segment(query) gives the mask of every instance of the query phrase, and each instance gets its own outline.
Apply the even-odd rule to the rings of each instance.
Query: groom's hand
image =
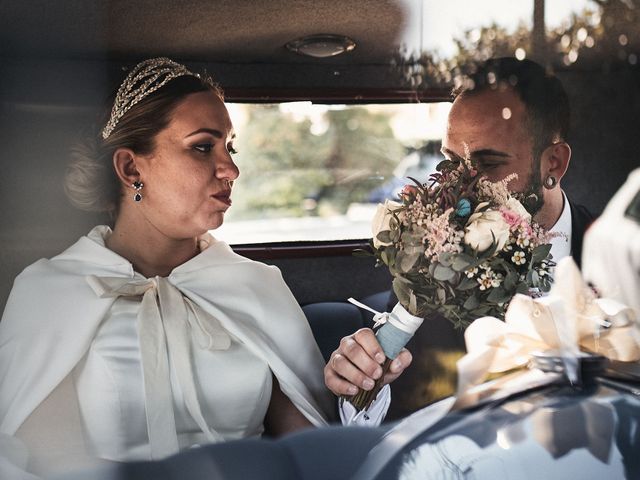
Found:
[[[374,387],[374,383],[382,374],[382,365],[385,360],[385,355],[372,330],[367,328],[363,328],[348,336],[342,338],[339,348],[333,352],[324,370],[324,374],[326,386],[336,395],[355,395],[360,387],[369,391]],[[412,361],[411,353],[404,348],[393,362],[383,380],[383,384],[390,383],[397,378]]]

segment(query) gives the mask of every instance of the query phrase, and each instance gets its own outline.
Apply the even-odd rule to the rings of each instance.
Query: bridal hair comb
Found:
[[[102,138],[106,140],[111,134],[124,114],[143,99],[160,88],[171,80],[183,76],[193,76],[199,78],[199,76],[188,70],[185,66],[165,57],[159,57],[143,61],[136,65],[127,76],[119,88],[112,109],[110,117],[102,131]]]

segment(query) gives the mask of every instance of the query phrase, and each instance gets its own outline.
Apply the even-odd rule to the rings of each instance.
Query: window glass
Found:
[[[370,223],[378,202],[395,198],[404,184],[410,182],[409,177],[424,182],[440,160],[440,140],[450,106],[449,102],[435,103],[349,105],[326,105],[306,102],[276,104],[228,104],[238,137],[234,146],[238,152],[234,158],[242,172],[234,187],[233,206],[227,214],[224,225],[215,232],[216,236],[230,243],[256,243],[280,241],[358,239],[371,237]]]

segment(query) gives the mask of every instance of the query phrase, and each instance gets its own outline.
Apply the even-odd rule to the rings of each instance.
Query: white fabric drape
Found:
[[[282,390],[310,422],[317,426],[326,425],[326,412],[332,412],[332,399],[324,385],[323,376],[324,363],[302,311],[284,282],[278,269],[238,256],[224,243],[208,237],[208,246],[197,256],[175,269],[167,278],[140,285],[131,282],[136,276],[131,263],[105,247],[104,240],[110,233],[109,227],[99,226],[57,257],[39,261],[29,267],[16,279],[0,325],[0,433],[14,435],[29,417],[38,418],[36,428],[44,438],[53,423],[33,414],[54,393],[88,351],[102,321],[118,295],[127,294],[128,289],[143,293],[143,316],[154,320],[141,322],[141,338],[145,338],[145,387],[157,392],[166,387],[165,354],[178,362],[189,362],[183,325],[174,322],[176,318],[186,316],[202,341],[219,347],[227,344],[226,332],[269,365]],[[175,432],[166,438],[168,404],[150,405],[149,421],[154,450],[158,455],[175,449]],[[209,431],[215,441],[216,433],[203,421],[193,390],[193,379],[181,377],[180,384],[187,391],[191,390],[188,409],[203,431]],[[75,449],[82,441],[74,441],[57,426],[50,438],[69,439],[70,448]],[[100,277],[92,283],[101,292],[98,296],[87,280],[88,276]],[[61,407],[77,412],[77,402],[68,402]],[[77,425],[69,425],[69,432],[82,431]],[[79,419],[80,415],[71,415],[61,412],[62,417]],[[164,394],[154,394],[147,397],[162,398]],[[164,337],[167,345],[166,350],[161,347]],[[182,311],[177,316],[174,307]],[[155,355],[163,357],[159,363]]]
[[[115,277],[88,276],[86,280],[99,297],[135,296],[142,295],[142,301],[138,316],[138,325],[144,385],[146,419],[152,458],[161,458],[177,452],[179,448],[172,401],[169,367],[169,357],[176,371],[187,409],[209,442],[221,441],[222,437],[208,426],[201,411],[194,380],[190,351],[189,327],[201,330],[213,349],[227,349],[230,345],[230,337],[213,317],[208,316],[207,322],[194,321],[193,317],[207,315],[199,307],[183,297],[179,290],[162,277],[145,280],[131,280]]]

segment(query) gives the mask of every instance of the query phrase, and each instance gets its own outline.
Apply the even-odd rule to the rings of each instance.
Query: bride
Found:
[[[278,435],[308,426],[325,425],[332,406],[322,378],[323,361],[302,312],[277,269],[242,257],[206,232],[220,226],[232,201],[232,188],[239,171],[232,158],[235,133],[219,88],[211,80],[190,72],[186,67],[163,57],[140,62],[121,83],[110,113],[95,138],[76,148],[65,186],[72,202],[81,209],[110,212],[113,226],[98,226],[60,255],[34,263],[17,277],[0,324],[0,428],[4,471],[49,474],[99,459],[113,461],[162,458],[194,445],[268,434]]]

